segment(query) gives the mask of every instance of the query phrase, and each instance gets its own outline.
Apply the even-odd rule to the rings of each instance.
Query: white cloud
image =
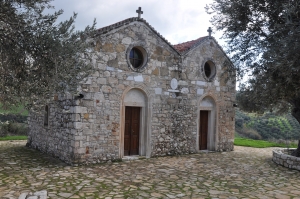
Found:
[[[142,17],[168,40],[173,44],[181,43],[183,42],[192,40],[207,35],[207,30],[211,25],[209,19],[212,17],[206,13],[204,8],[206,4],[212,3],[212,0],[134,0],[110,0],[106,1],[102,0],[54,0],[51,4],[55,6],[55,10],[64,9],[64,14],[58,19],[63,20],[68,19],[74,12],[78,13],[76,24],[76,29],[82,29],[86,26],[92,24],[94,17],[97,21],[97,29],[123,20],[128,18],[137,16],[136,10],[141,6],[144,13]],[[214,35],[216,39],[219,39],[219,33],[218,35]]]

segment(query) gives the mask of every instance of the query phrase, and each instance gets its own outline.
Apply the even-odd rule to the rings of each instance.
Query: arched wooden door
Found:
[[[208,111],[200,111],[200,120],[199,137],[199,149],[202,150],[206,150],[207,148],[208,132]]]
[[[126,156],[135,155],[139,155],[139,139],[140,119],[140,107],[134,107],[126,106],[125,109],[125,123],[124,142],[124,155]]]

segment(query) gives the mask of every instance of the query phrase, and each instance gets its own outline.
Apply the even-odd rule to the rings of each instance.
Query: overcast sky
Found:
[[[85,26],[92,24],[94,18],[96,18],[98,28],[104,27],[131,17],[136,17],[137,15],[136,11],[138,7],[142,7],[143,14],[142,17],[160,33],[172,44],[176,44],[199,38],[199,37],[208,35],[207,30],[211,25],[209,21],[211,16],[206,13],[204,8],[206,4],[210,4],[214,0],[104,0],[54,0],[51,4],[55,6],[55,10],[62,9],[64,10],[64,14],[58,20],[62,20],[68,19],[74,12],[78,13],[76,21],[76,29],[84,29]],[[221,37],[221,33],[213,33],[213,36],[221,43],[219,39]]]

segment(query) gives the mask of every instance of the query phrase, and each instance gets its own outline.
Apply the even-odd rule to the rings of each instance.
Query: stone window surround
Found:
[[[150,158],[151,156],[151,128],[152,124],[151,120],[152,116],[152,96],[151,96],[149,91],[145,87],[141,85],[142,86],[138,86],[132,87],[130,86],[125,89],[122,96],[120,106],[120,130],[119,135],[120,133],[119,148],[119,157],[122,158],[124,157],[124,142],[125,120],[125,106],[132,106],[141,107],[140,118],[140,122],[139,151],[139,155],[141,156],[145,156],[146,158]],[[144,97],[145,101],[143,102],[125,102],[125,98],[128,92],[134,90],[136,90],[144,95]]]
[[[127,47],[126,54],[126,60],[129,68],[134,71],[136,72],[140,72],[144,71],[147,66],[149,60],[150,54],[146,44],[146,42],[140,41],[136,42],[134,42]],[[136,68],[131,65],[129,57],[130,57],[130,53],[132,49],[132,48],[136,48],[140,50],[142,52],[143,56],[143,63],[141,67],[137,68]]]
[[[211,82],[215,79],[217,72],[217,68],[215,63],[212,58],[204,58],[204,60],[202,64],[201,63],[200,71],[203,77],[206,81]],[[210,77],[208,77],[206,76],[204,68],[206,63],[209,62],[208,64],[209,64],[212,70],[211,71],[212,75],[211,73]]]
[[[197,118],[196,125],[197,123],[197,129],[196,136],[197,134],[196,143],[196,149],[199,153],[201,150],[199,150],[199,142],[200,120],[200,112],[201,110],[205,110],[209,111],[209,118],[208,135],[208,139],[209,139],[207,143],[208,145],[207,147],[209,151],[215,151],[217,150],[218,142],[218,122],[219,124],[218,118],[218,114],[219,106],[216,99],[217,99],[213,94],[209,93],[201,96],[198,101]],[[207,97],[211,98],[214,102],[214,107],[211,107],[201,106],[201,102],[202,102],[204,98],[206,98]]]

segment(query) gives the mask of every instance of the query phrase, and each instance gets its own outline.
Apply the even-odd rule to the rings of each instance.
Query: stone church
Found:
[[[174,45],[170,44],[165,38],[140,16],[142,10],[138,9],[139,16],[127,19],[103,28],[98,29],[96,35],[92,40],[97,54],[93,61],[96,71],[85,80],[77,87],[81,94],[76,97],[66,94],[55,95],[45,107],[44,115],[31,114],[29,118],[30,131],[27,145],[59,158],[70,164],[81,164],[111,161],[117,161],[124,158],[143,157],[147,158],[159,156],[194,153],[204,150],[215,151],[233,151],[235,116],[235,74],[232,64],[222,49],[211,35],[211,29],[208,30],[209,34],[194,40]]]

